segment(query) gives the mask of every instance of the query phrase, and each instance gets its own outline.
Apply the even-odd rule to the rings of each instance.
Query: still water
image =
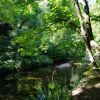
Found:
[[[71,83],[73,87],[76,83],[77,85],[77,81],[79,81],[79,77],[80,78],[78,74],[77,73],[76,75],[77,71],[76,69],[73,70],[69,68],[69,69],[62,70],[58,70],[53,67],[55,66],[49,67],[43,67],[35,69],[31,71],[29,71],[19,72],[15,74],[11,74],[4,78],[5,79],[0,79],[0,100],[34,100],[36,99],[28,99],[32,96],[37,97],[37,87],[38,89],[38,90],[42,91],[40,86],[41,86],[42,83],[43,87],[42,87],[44,91],[49,92],[45,90],[48,90],[48,84],[51,89],[54,88],[54,84],[52,83],[57,82],[57,86],[55,87],[59,88],[58,84],[60,84],[61,88],[65,88],[64,89],[68,90],[72,89],[71,85]],[[42,99],[38,99],[36,100],[41,100]],[[51,85],[50,83],[51,81]]]

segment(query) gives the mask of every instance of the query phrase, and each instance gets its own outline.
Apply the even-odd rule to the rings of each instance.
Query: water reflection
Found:
[[[71,78],[74,72],[75,75],[77,72],[76,70],[76,72],[70,69],[64,70],[56,70],[54,76],[53,74],[53,79],[52,76],[54,69],[54,67],[41,67],[43,68],[35,69],[34,71],[26,72],[28,71],[24,72],[20,72],[15,74],[11,74],[4,79],[2,80],[0,80],[0,100],[6,100],[4,99],[11,100],[22,100],[26,98],[26,97],[31,98],[31,97],[34,98],[41,97],[41,92],[43,97],[43,93],[48,96],[53,95],[53,96],[51,97],[56,96],[58,95],[51,92],[55,92],[54,91],[59,94],[61,98],[63,97],[61,93],[65,93],[66,95],[65,91],[67,92],[70,87],[70,81],[75,82],[75,78],[76,78],[74,74],[74,78]],[[46,94],[47,92],[48,94],[48,95]],[[38,93],[39,95],[36,94]],[[33,98],[32,100],[34,100]]]

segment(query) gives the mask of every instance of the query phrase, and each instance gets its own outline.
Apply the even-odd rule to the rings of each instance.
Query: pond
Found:
[[[66,93],[70,90],[79,82],[80,76],[80,74],[82,78],[82,74],[84,70],[85,68],[86,70],[85,66],[83,69],[78,63],[79,69],[78,67],[77,71],[75,67],[74,70],[69,68],[70,69],[62,70],[58,70],[54,68],[54,66],[45,67],[41,67],[33,70],[31,71],[25,71],[19,72],[15,74],[12,73],[10,74],[6,77],[4,79],[0,79],[0,100],[46,100],[44,99],[37,99],[39,94],[45,94],[45,96],[48,96],[55,95],[53,96],[62,95],[58,97],[64,97],[64,95],[68,95]],[[56,100],[60,100],[58,99],[53,99]],[[56,93],[58,94],[53,94]]]

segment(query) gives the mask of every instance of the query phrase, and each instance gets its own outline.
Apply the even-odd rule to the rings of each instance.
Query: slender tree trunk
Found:
[[[100,48],[100,47],[94,40],[93,34],[92,31],[90,19],[89,8],[87,0],[74,0],[74,2],[77,13],[80,23],[81,29],[81,35],[82,35],[86,46],[86,50],[87,50],[89,56],[89,60],[90,60],[93,66],[93,67],[97,67],[96,61],[95,60],[93,56],[92,49],[92,47],[97,48],[97,47]],[[83,8],[80,7],[81,4]]]

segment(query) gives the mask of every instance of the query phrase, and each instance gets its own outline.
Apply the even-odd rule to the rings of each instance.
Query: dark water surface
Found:
[[[41,82],[45,85],[43,86],[47,86],[48,82],[50,82],[52,80],[57,80],[57,82],[63,86],[65,85],[68,86],[70,82],[70,79],[72,75],[72,70],[69,69],[60,71],[61,70],[54,70],[54,67],[40,67],[42,68],[35,69],[31,71],[29,71],[19,72],[15,74],[11,74],[4,78],[5,79],[0,79],[0,100],[32,100],[30,99],[24,99],[27,97],[32,95],[36,96],[36,89],[33,87],[37,84],[39,83],[37,82]]]

